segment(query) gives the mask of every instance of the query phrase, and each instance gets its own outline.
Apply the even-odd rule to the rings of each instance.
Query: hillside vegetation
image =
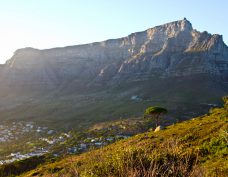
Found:
[[[21,175],[22,176],[91,176],[95,177],[118,176],[147,176],[145,177],[154,176],[224,176],[228,175],[228,118],[228,100],[227,98],[223,100],[226,102],[223,108],[214,108],[206,115],[191,119],[191,120],[169,126],[158,132],[148,132],[120,141],[108,146],[79,155],[69,156],[61,160],[51,163],[44,164],[33,170]]]

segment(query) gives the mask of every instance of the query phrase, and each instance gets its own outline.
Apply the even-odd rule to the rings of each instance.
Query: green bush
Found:
[[[224,136],[220,135],[220,136],[216,138],[212,138],[210,141],[204,142],[200,149],[201,151],[204,155],[219,156],[223,156],[228,155],[228,147],[226,138]]]

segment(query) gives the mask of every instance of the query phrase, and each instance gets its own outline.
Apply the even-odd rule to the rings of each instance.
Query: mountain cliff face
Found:
[[[212,35],[207,32],[200,32],[194,29],[188,20],[185,19],[154,27],[142,32],[133,33],[126,37],[88,44],[41,50],[30,48],[26,48],[17,50],[12,58],[0,67],[0,95],[4,97],[7,96],[11,97],[11,101],[24,95],[47,95],[54,92],[62,93],[68,93],[78,94],[86,92],[91,93],[88,90],[94,89],[98,91],[113,88],[113,87],[126,85],[125,91],[133,88],[127,84],[142,82],[140,85],[140,93],[143,93],[144,83],[154,83],[147,87],[148,96],[154,91],[157,97],[162,97],[166,100],[170,99],[170,95],[174,95],[172,99],[177,99],[174,93],[181,93],[191,86],[194,92],[180,96],[182,101],[188,102],[185,96],[192,97],[208,98],[209,97],[213,99],[213,93],[217,93],[216,98],[228,93],[228,48],[223,41],[222,36],[216,34]],[[167,92],[167,88],[175,88],[174,90]],[[123,94],[122,91],[117,93],[117,96]],[[207,96],[203,95],[204,91],[208,92]],[[182,84],[184,87],[175,87]],[[196,93],[195,90],[202,90]],[[208,81],[206,84],[201,83]],[[40,96],[35,99],[39,100]],[[137,88],[139,84],[135,84]]]
[[[32,83],[48,87],[54,88],[61,85],[68,84],[90,84],[94,82],[98,82],[112,83],[117,81],[126,79],[131,80],[141,79],[145,80],[153,76],[162,77],[160,78],[168,77],[183,76],[199,74],[209,74],[218,76],[227,79],[228,73],[228,48],[224,43],[221,35],[212,35],[206,32],[201,33],[193,29],[190,22],[185,19],[169,23],[149,29],[145,31],[131,34],[127,37],[89,44],[68,47],[43,50],[39,50],[31,48],[19,49],[11,59],[7,61],[1,75],[1,79],[5,79],[9,82],[25,85]],[[3,73],[7,73],[7,76]]]

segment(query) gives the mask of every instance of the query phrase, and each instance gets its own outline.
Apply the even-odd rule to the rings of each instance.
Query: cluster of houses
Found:
[[[67,148],[67,153],[70,154],[81,153],[93,148],[98,148],[107,145],[116,141],[122,139],[128,138],[130,136],[120,134],[116,135],[109,136],[109,135],[104,136],[96,137],[96,135],[91,136],[90,134],[85,134],[82,138],[78,139],[74,139],[72,135],[65,133],[57,134],[54,130],[50,130],[46,127],[37,126],[32,122],[13,122],[11,126],[6,126],[0,125],[0,144],[20,137],[19,135],[23,135],[27,133],[31,133],[32,132],[37,134],[38,132],[40,138],[38,138],[39,142],[47,143],[42,145],[42,147],[37,147],[31,152],[26,153],[22,154],[21,152],[16,152],[4,157],[3,159],[0,159],[0,164],[4,164],[11,163],[15,161],[24,159],[36,156],[40,156],[49,153],[55,153],[52,155],[57,156],[61,155],[61,152],[57,153],[52,151],[52,147],[54,147],[66,142],[68,140],[73,139],[74,142],[72,146],[69,145]]]
[[[68,148],[68,152],[69,154],[80,153],[88,150],[93,148],[97,148],[108,145],[109,144],[121,139],[125,139],[129,137],[130,136],[124,135],[116,135],[114,136],[103,137],[95,138],[88,137],[83,140],[82,140],[77,144],[75,146],[71,147]]]
[[[130,136],[122,135],[115,135],[117,136],[108,137],[92,138],[88,137],[78,142],[73,146],[68,148],[67,151],[68,154],[72,154],[81,153],[87,151],[92,148],[98,148],[107,145],[116,141],[122,139],[128,138]],[[4,160],[0,160],[0,164],[4,164],[11,163],[18,160],[22,160],[28,158],[36,156],[40,156],[50,152],[50,146],[48,146],[44,148],[37,148],[35,151],[24,154],[23,154],[20,152],[12,153]],[[64,141],[71,137],[69,134],[63,133],[65,134],[63,134],[57,138],[52,138],[54,139],[48,138],[40,138],[41,141],[44,141],[53,147],[56,144]],[[54,156],[58,156],[61,154],[55,153]]]
[[[24,122],[23,121],[19,122],[5,123],[0,125],[0,146],[5,144],[6,143],[13,143],[17,140],[23,139],[25,137],[32,137],[34,134],[34,140],[36,140],[37,136],[40,137],[45,136],[49,136],[55,133],[55,131],[53,130],[48,129],[48,127],[44,127],[38,126],[33,122]],[[15,161],[16,160],[20,160],[35,156],[39,156],[44,154],[48,152],[48,147],[46,148],[42,148],[36,147],[38,148],[35,148],[34,152],[30,152],[25,154],[23,154],[20,152],[12,153],[9,155],[0,154],[0,164],[10,163]],[[31,142],[27,142],[28,145]],[[51,142],[52,141],[48,142],[51,143]]]
[[[49,144],[44,147],[37,147],[34,151],[23,154],[20,152],[12,153],[8,156],[5,157],[3,161],[3,159],[1,160],[0,158],[0,164],[4,164],[11,163],[18,160],[22,160],[28,158],[36,156],[41,156],[49,152],[50,152],[50,148],[58,143],[63,142],[68,138],[70,137],[70,135],[65,133],[62,134],[62,135],[55,138],[39,138],[40,141],[43,141]]]
[[[30,132],[39,133],[45,133],[49,135],[53,134],[54,132],[54,130],[48,130],[48,127],[43,127],[37,126],[32,122],[13,122],[10,124],[4,125],[0,125],[0,143],[3,143],[16,140],[21,136],[28,134],[32,133]]]
[[[57,143],[64,142],[66,139],[71,137],[71,135],[66,133],[62,133],[60,136],[49,138],[42,138],[44,137],[38,139],[42,141],[43,141],[50,145],[53,145]],[[49,135],[53,134],[53,132],[50,132],[53,130],[50,130],[46,133]]]
[[[11,163],[18,160],[22,160],[28,158],[36,156],[41,156],[48,152],[48,150],[44,148],[40,148],[38,149],[36,150],[38,151],[28,153],[26,154],[22,154],[19,152],[15,153],[11,153],[8,157],[7,155],[7,159],[3,160],[0,160],[0,164],[4,164]]]
[[[33,123],[17,122],[13,122],[12,124],[2,125],[0,125],[0,143],[3,143],[11,141],[18,139],[19,136],[24,134],[30,132],[34,127]]]

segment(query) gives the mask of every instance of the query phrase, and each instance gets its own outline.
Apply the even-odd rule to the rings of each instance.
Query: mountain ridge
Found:
[[[109,118],[127,117],[126,112],[131,112],[132,116],[139,113],[143,109],[150,104],[157,104],[166,107],[174,112],[184,109],[190,105],[200,105],[196,114],[200,114],[202,104],[219,104],[222,96],[227,95],[228,89],[228,49],[226,45],[223,41],[221,35],[212,35],[207,32],[199,32],[193,29],[191,24],[187,19],[183,19],[131,34],[126,37],[88,44],[41,50],[30,48],[20,49],[16,51],[13,57],[0,67],[0,95],[2,99],[0,101],[0,113],[4,119],[31,118],[40,120],[40,118],[47,120],[70,120],[93,121],[99,119],[100,121]],[[135,102],[131,99],[132,95],[136,95],[141,98],[141,102]],[[129,105],[133,106],[133,111],[129,111]],[[97,112],[95,119],[93,112]],[[174,103],[167,100],[174,100]],[[90,111],[87,110],[90,105]],[[111,113],[109,109],[113,110]]]
[[[75,65],[82,65],[86,69],[91,71],[91,73],[86,72],[88,79],[105,80],[109,80],[119,74],[123,75],[126,73],[130,74],[136,71],[141,72],[146,72],[149,74],[158,73],[163,77],[179,75],[190,75],[193,73],[213,73],[220,76],[220,69],[218,65],[209,63],[214,60],[217,62],[222,62],[228,66],[228,49],[222,39],[222,35],[212,35],[206,32],[201,33],[193,29],[191,23],[185,19],[184,20],[176,21],[168,23],[148,29],[144,31],[133,33],[125,37],[87,44],[73,46],[69,46],[61,48],[56,48],[41,50],[30,48],[21,49],[17,50],[12,58],[5,63],[11,67],[19,68],[23,69],[24,65],[29,63],[32,57],[38,62],[44,58],[46,58],[44,62],[57,62],[63,63],[68,61]],[[197,62],[205,68],[193,66],[193,71],[175,67],[171,68],[176,64],[183,65],[179,62],[184,62],[190,57],[195,57],[197,61],[192,60],[191,62]],[[91,62],[93,67],[89,68],[86,63],[73,63],[80,61],[85,62],[86,59]],[[209,53],[202,56],[201,52]],[[205,61],[205,57],[207,58],[212,61]],[[227,73],[227,68],[224,68],[225,72]],[[173,56],[178,54],[182,56]],[[187,59],[180,59],[180,57],[185,58]],[[93,62],[101,62],[98,64]],[[175,71],[179,69],[179,73]],[[56,66],[61,69],[61,66]],[[52,63],[53,66],[56,63]]]

